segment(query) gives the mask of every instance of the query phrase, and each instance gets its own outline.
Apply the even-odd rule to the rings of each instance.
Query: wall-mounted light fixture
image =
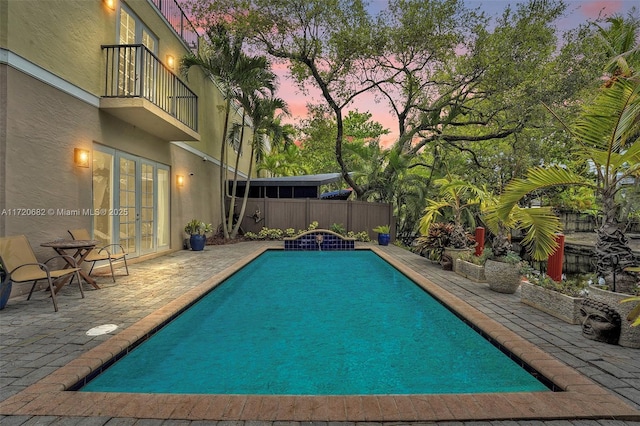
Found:
[[[184,185],[184,176],[182,175],[176,175],[176,185],[179,187],[183,187]]]
[[[88,150],[78,148],[74,148],[74,163],[76,166],[83,167],[89,167],[90,154]]]
[[[111,10],[114,10],[115,8],[115,4],[116,0],[103,0],[104,4]]]
[[[175,58],[171,55],[167,55],[166,58],[167,67],[173,70],[175,66]]]

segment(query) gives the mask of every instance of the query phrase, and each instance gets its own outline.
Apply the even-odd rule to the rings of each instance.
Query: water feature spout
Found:
[[[318,246],[318,250],[321,251],[322,251],[321,245],[322,245],[323,240],[323,236],[319,234],[317,235],[316,235],[315,239]]]

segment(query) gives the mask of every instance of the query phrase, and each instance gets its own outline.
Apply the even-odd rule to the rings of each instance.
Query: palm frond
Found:
[[[522,228],[525,232],[525,236],[522,242],[527,248],[527,250],[534,259],[540,261],[545,260],[557,250],[558,244],[555,238],[555,234],[561,232],[562,228],[560,220],[553,212],[550,207],[544,207],[540,208],[519,208],[514,210],[514,218],[518,224],[528,224]]]
[[[496,211],[498,217],[506,221],[515,206],[525,195],[535,191],[556,186],[571,185],[578,185],[582,186],[595,187],[588,179],[567,169],[558,166],[546,167],[535,167],[529,170],[528,175],[524,178],[513,179],[508,183],[499,199]]]
[[[585,106],[582,113],[573,127],[573,134],[584,144],[592,148],[597,148],[609,152],[617,152],[626,145],[627,140],[635,133],[637,135],[638,125],[636,121],[638,116],[638,91],[640,87],[637,83],[627,79],[618,79],[611,86],[602,88],[593,102]]]

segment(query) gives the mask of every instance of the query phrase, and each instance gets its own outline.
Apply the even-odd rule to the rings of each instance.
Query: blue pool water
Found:
[[[407,394],[548,391],[546,387],[478,334],[397,270],[370,251],[333,252],[300,252],[268,251],[235,274],[189,309],[85,386],[81,391],[168,393],[338,395],[359,394]]]

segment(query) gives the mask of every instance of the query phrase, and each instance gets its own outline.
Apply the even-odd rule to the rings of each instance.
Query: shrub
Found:
[[[573,297],[583,297],[588,293],[589,279],[589,275],[581,275],[573,277],[569,279],[564,279],[559,282],[555,281],[545,274],[534,271],[531,268],[524,274],[529,282],[535,285]]]
[[[452,247],[452,237],[456,231],[455,225],[448,223],[437,222],[430,224],[428,235],[419,237],[415,240],[411,250],[415,253],[434,261],[440,261],[445,248]],[[467,233],[465,237],[467,241],[465,247],[472,247],[476,244],[473,236]]]
[[[487,259],[491,257],[492,253],[490,249],[485,249],[481,255],[477,256],[473,253],[469,253],[465,252],[461,253],[459,257],[461,260],[469,262],[473,264],[483,266]]]
[[[370,242],[371,240],[367,232],[366,231],[362,231],[357,233],[352,232],[354,231],[349,231],[346,236],[349,238],[353,238],[361,242]]]
[[[335,223],[331,225],[330,230],[334,232],[343,236],[346,234],[346,230],[344,226],[341,224],[340,224]]]

